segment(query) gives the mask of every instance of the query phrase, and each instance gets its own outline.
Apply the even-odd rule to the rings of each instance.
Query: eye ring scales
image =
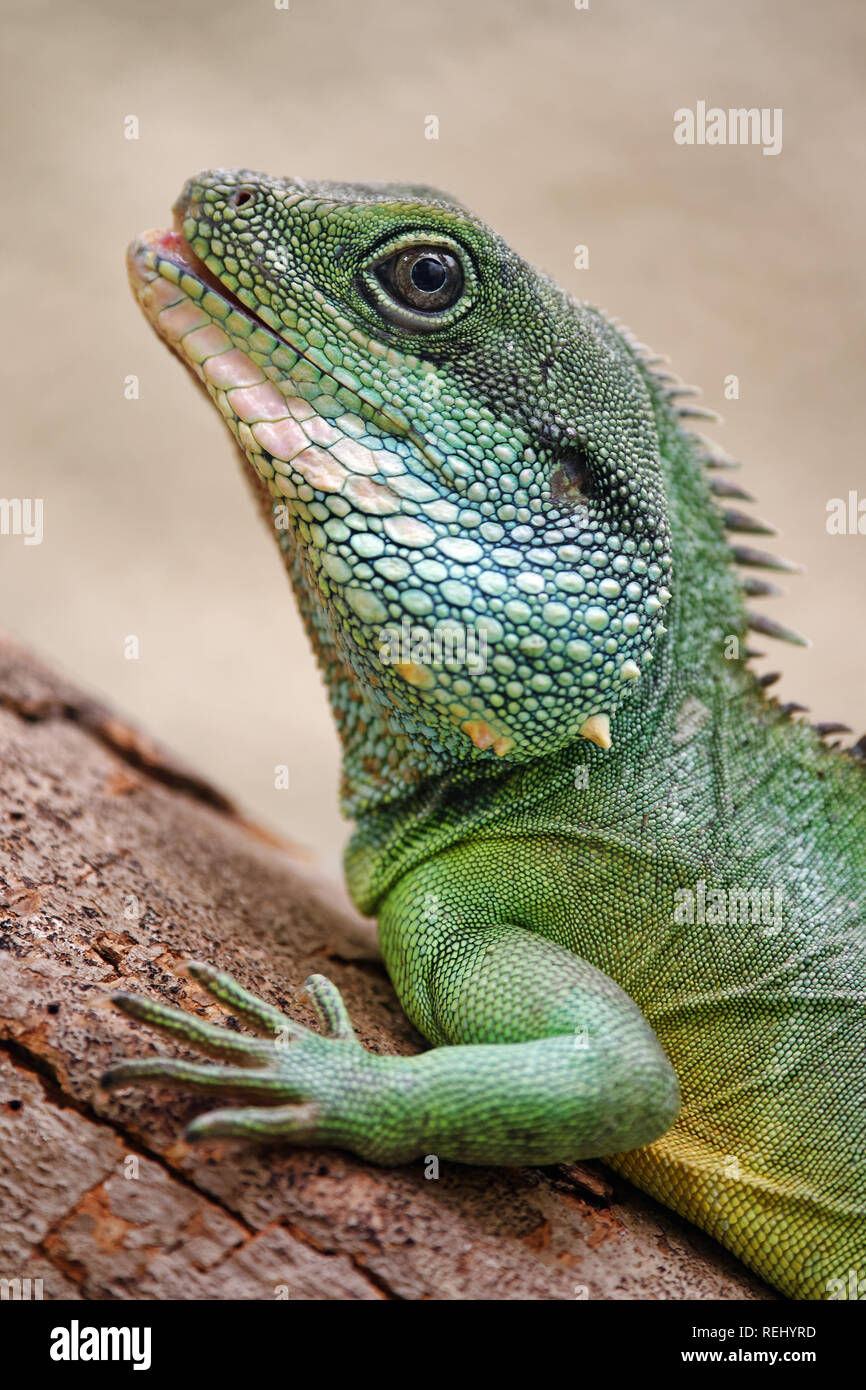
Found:
[[[428,334],[448,327],[472,308],[478,288],[478,277],[469,254],[453,239],[419,229],[415,232],[407,232],[381,247],[360,271],[358,286],[367,301],[388,324],[410,333]]]

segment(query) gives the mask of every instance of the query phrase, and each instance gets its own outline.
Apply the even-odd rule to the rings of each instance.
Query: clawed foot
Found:
[[[356,1126],[351,1101],[354,1089],[365,1080],[369,1089],[370,1068],[382,1060],[367,1052],[358,1041],[338,988],[323,975],[313,975],[304,983],[324,1027],[324,1036],[314,1033],[241,987],[230,975],[198,962],[187,965],[188,973],[265,1037],[250,1037],[151,999],[119,991],[111,999],[125,1013],[218,1059],[221,1065],[207,1066],[165,1056],[120,1061],[105,1072],[101,1084],[110,1089],[145,1080],[231,1094],[249,1103],[239,1109],[221,1108],[195,1119],[185,1130],[189,1140],[221,1136],[297,1143],[336,1143],[355,1148],[347,1139]]]

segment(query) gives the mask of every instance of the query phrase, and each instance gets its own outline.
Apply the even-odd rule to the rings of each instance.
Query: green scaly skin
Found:
[[[254,486],[273,523],[326,683],[344,746],[343,806],[358,825],[345,858],[349,885],[360,910],[378,915],[384,958],[407,1015],[435,1046],[421,1057],[375,1057],[358,1044],[336,989],[320,976],[308,982],[327,1035],[305,1031],[207,965],[192,973],[267,1036],[246,1037],[149,1000],[120,996],[125,1011],[221,1059],[216,1068],[159,1058],[118,1064],[106,1077],[114,1086],[147,1077],[238,1096],[244,1105],[200,1117],[190,1133],[342,1146],[381,1164],[427,1155],[474,1164],[544,1164],[597,1155],[714,1236],[785,1294],[824,1298],[865,1263],[866,951],[858,901],[866,863],[866,781],[861,768],[770,701],[741,658],[747,619],[728,539],[706,479],[707,449],[685,426],[668,381],[628,334],[530,268],[467,210],[427,188],[316,183],[219,170],[192,179],[175,208],[177,232],[149,233],[130,248],[131,284],[149,320],[204,384],[245,454]],[[454,624],[487,641],[487,663],[440,660],[423,639]],[[759,920],[722,921],[735,889],[775,894]],[[396,655],[384,639],[407,618],[420,642]],[[712,904],[689,922],[684,889]],[[262,618],[272,628],[277,601],[266,595]]]

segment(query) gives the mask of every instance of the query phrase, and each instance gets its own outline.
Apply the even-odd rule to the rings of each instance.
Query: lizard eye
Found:
[[[355,286],[379,316],[395,327],[414,334],[431,334],[447,328],[472,309],[479,289],[479,281],[471,256],[459,243],[436,232],[429,234],[419,231],[414,233],[406,232],[384,245],[360,270]]]
[[[377,266],[376,275],[381,285],[401,305],[416,312],[435,313],[452,307],[461,295],[464,283],[463,270],[458,258],[440,246],[418,245],[403,249]]]

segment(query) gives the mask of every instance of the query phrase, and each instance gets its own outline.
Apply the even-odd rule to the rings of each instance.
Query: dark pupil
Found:
[[[378,265],[376,272],[377,277],[397,306],[405,307],[421,315],[433,317],[452,307],[461,296],[464,286],[464,276],[460,260],[449,251],[432,245],[419,244],[406,248]]]
[[[443,288],[447,279],[447,269],[438,258],[427,255],[418,258],[411,269],[410,278],[417,289],[425,293],[434,293]]]

